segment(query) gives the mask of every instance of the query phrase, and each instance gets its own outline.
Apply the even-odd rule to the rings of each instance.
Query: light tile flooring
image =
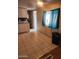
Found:
[[[18,44],[19,48],[18,46],[18,51],[19,59],[39,59],[39,57],[40,57],[47,53],[53,49],[57,47],[56,45],[52,44],[51,38],[39,32],[31,32],[27,33],[19,34]]]

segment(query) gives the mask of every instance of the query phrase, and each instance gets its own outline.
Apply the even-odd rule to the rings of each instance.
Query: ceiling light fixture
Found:
[[[38,6],[41,7],[43,6],[43,2],[40,0],[38,0],[37,3]]]

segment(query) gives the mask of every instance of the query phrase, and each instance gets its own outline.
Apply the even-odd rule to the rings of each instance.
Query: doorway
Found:
[[[37,11],[35,10],[28,10],[29,17],[28,21],[30,24],[30,33],[31,31],[36,32],[37,30]]]

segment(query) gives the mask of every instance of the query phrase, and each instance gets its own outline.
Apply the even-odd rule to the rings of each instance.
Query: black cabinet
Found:
[[[53,32],[52,35],[52,43],[58,45],[62,46],[61,45],[61,34],[57,32]]]

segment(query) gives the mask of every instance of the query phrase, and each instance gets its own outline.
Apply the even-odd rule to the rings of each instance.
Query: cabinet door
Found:
[[[22,13],[22,17],[27,18],[29,18],[27,11],[28,10],[24,8],[20,9],[23,11],[21,11]]]
[[[39,59],[53,59],[54,56],[51,54],[49,54],[45,56]]]
[[[60,47],[58,47],[54,49],[50,52],[44,55],[40,58],[38,59],[61,59],[61,53],[60,49],[61,51]]]
[[[25,8],[19,8],[18,11],[18,17],[21,18],[29,18],[27,11],[27,9]]]
[[[22,17],[22,12],[21,8],[18,8],[18,16],[19,18]]]
[[[19,32],[19,33],[24,32],[29,32],[30,30],[28,22],[27,24],[19,24],[19,27],[18,25],[19,28],[18,27]]]

